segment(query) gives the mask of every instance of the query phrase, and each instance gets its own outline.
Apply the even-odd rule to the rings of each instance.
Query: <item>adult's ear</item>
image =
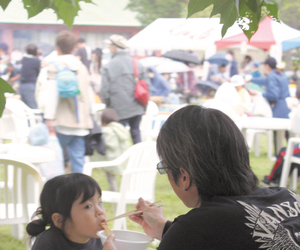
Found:
[[[180,175],[180,177],[183,187],[183,188],[186,192],[190,187],[192,183],[191,182],[190,176],[187,171],[183,168],[180,168],[181,177]]]
[[[61,228],[62,226],[63,221],[63,217],[62,215],[58,213],[54,213],[53,215],[52,213],[52,220],[54,224],[56,227]]]

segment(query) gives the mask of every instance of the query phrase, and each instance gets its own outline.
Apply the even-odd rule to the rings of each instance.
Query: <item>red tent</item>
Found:
[[[260,22],[258,31],[254,34],[249,42],[248,38],[246,36],[243,32],[241,33],[215,42],[217,49],[217,50],[241,43],[241,42],[245,42],[249,45],[257,47],[265,50],[269,50],[271,45],[277,44],[273,33],[272,24],[272,20],[268,17],[265,18],[265,19]]]

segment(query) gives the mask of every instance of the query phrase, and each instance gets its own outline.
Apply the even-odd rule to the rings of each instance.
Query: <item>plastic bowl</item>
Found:
[[[146,250],[151,242],[153,241],[153,239],[147,235],[143,233],[133,231],[125,230],[112,230],[116,237],[114,243],[117,249],[120,250],[129,250],[127,249],[134,250]],[[97,234],[101,240],[102,244],[104,244],[107,238],[107,237],[104,230],[97,232]]]

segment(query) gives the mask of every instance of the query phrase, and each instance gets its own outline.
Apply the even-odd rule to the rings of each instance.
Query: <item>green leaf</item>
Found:
[[[235,0],[235,5],[237,9],[237,12],[239,12],[239,1],[241,0]]]
[[[241,1],[240,3],[240,7],[238,23],[241,28],[244,32],[248,39],[250,40],[251,38],[255,33],[257,31],[260,20],[261,14],[261,10],[260,1],[255,0],[249,1]]]
[[[262,0],[243,0],[245,1],[241,1],[240,4],[241,5],[247,6],[251,12],[252,11],[254,13],[260,12],[261,7],[262,3]]]
[[[0,79],[0,117],[2,116],[4,108],[5,108],[6,100],[4,93],[15,93],[15,92],[11,85],[7,82],[1,78]]]
[[[263,5],[266,9],[268,13],[268,17],[269,16],[274,20],[280,22],[280,19],[278,17],[278,7],[275,1],[269,0],[264,0],[262,3],[262,7]]]
[[[187,18],[188,18],[194,14],[198,12],[202,11],[209,6],[215,2],[215,0],[190,0],[188,4],[188,13]]]
[[[65,24],[71,29],[74,19],[78,14],[78,12],[80,9],[79,2],[82,1],[88,3],[93,3],[92,0],[23,0],[24,8],[27,10],[28,14],[28,18],[30,18],[40,13],[45,9],[52,9],[56,14],[58,18],[58,19],[62,19]],[[9,0],[4,0],[7,1]]]
[[[44,10],[45,9],[50,7],[50,1],[48,0],[42,0],[44,1],[36,0],[23,0],[24,8],[27,10],[28,14],[28,18],[30,18],[38,14]]]
[[[225,35],[229,27],[231,27],[237,19],[238,18],[238,14],[236,6],[234,0],[215,0],[214,7],[211,13],[211,16],[213,16],[220,13],[221,17],[220,23],[224,24],[223,25],[222,30],[222,37]]]
[[[11,1],[12,0],[1,0],[0,2],[0,6],[1,6],[4,11],[8,5]]]
[[[57,14],[58,18],[62,19],[67,26],[71,29],[74,21],[74,19],[78,14],[79,9],[80,11],[79,0],[76,0],[74,5],[68,2],[59,0],[54,0],[54,3],[58,10]]]

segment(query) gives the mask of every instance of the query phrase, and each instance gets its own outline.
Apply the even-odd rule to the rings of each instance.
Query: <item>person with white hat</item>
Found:
[[[134,65],[133,58],[128,53],[128,47],[126,38],[120,35],[113,35],[103,42],[108,43],[110,51],[114,54],[110,62],[103,67],[101,89],[99,94],[101,99],[107,106],[107,108],[112,108],[118,113],[120,120],[119,122],[125,126],[129,123],[132,138],[134,143],[138,143],[141,142],[141,137],[139,127],[142,115],[144,114],[146,107],[139,103],[135,98],[134,92],[135,92],[136,81],[134,75]],[[138,78],[146,81],[149,89],[150,89],[150,82],[145,68],[137,60],[136,62],[139,75]]]
[[[251,96],[245,87],[245,81],[243,77],[239,75],[235,75],[231,77],[230,82],[236,89],[240,97],[242,105],[245,110],[245,112],[251,112],[253,105]]]

